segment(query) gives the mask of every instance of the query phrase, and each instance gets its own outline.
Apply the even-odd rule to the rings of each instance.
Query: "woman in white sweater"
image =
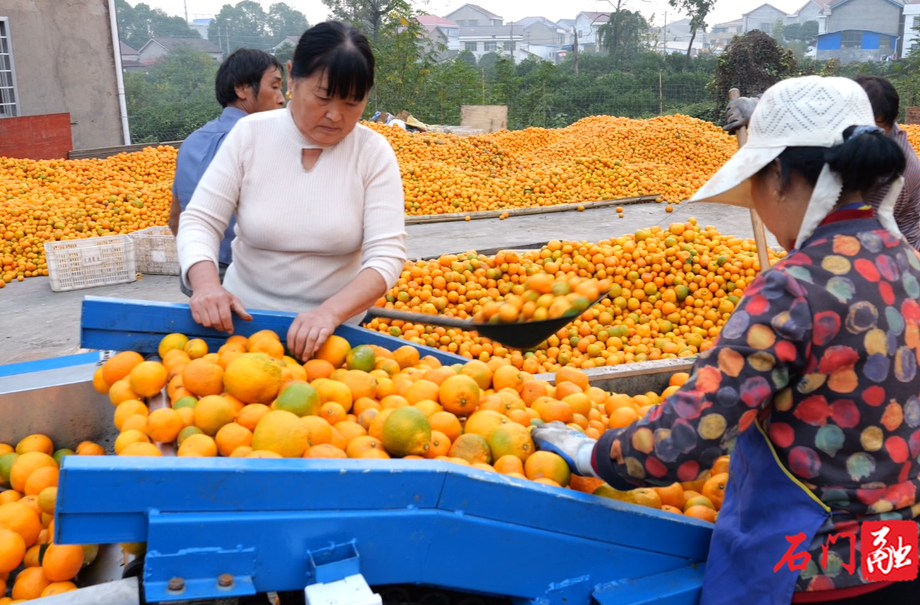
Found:
[[[183,281],[194,291],[189,305],[196,323],[228,332],[233,330],[231,312],[250,320],[246,308],[300,312],[287,334],[288,349],[295,355],[306,360],[343,322],[358,323],[367,309],[396,282],[406,259],[403,188],[395,154],[384,137],[358,124],[374,81],[374,58],[367,40],[355,27],[338,22],[325,22],[305,31],[289,64],[291,99],[288,108],[247,116],[232,130],[201,180],[179,225],[178,246]],[[217,264],[220,238],[234,213],[237,217],[232,261],[222,286],[218,277]]]

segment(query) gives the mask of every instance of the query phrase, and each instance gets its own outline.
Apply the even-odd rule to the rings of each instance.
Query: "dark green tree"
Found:
[[[699,31],[704,31],[707,25],[706,21],[717,0],[667,0],[670,6],[681,11],[689,16],[690,20],[691,37],[686,56],[685,69],[689,68],[692,48],[696,36]]]
[[[156,37],[167,38],[200,38],[198,32],[190,28],[183,18],[170,16],[162,10],[153,8],[142,2],[133,7],[125,0],[116,0],[116,13],[119,37],[124,43],[138,50],[152,38]]]
[[[269,43],[272,47],[276,45],[288,36],[299,36],[310,27],[305,15],[301,12],[291,7],[285,3],[281,2],[270,5],[267,17],[267,27],[270,38]]]
[[[242,0],[235,5],[225,4],[209,25],[208,32],[208,39],[213,43],[221,47],[228,53],[240,48],[254,48],[266,50],[271,48],[271,35],[268,23],[268,16],[260,4],[252,0]]]
[[[156,61],[147,72],[129,72],[125,74],[126,98],[133,143],[151,143],[180,140],[220,114],[222,107],[216,102],[214,83],[218,66],[208,54],[181,48]]]
[[[375,42],[378,42],[386,16],[394,12],[401,12],[401,5],[405,4],[405,0],[322,0],[334,18],[350,22],[361,28],[363,32]]]
[[[754,30],[734,39],[719,58],[714,77],[708,86],[714,101],[724,108],[728,101],[728,93],[731,88],[738,88],[743,96],[752,96],[760,94],[778,81],[798,75],[797,63],[791,51],[783,48],[770,36],[758,30]]]
[[[621,60],[631,61],[636,59],[646,47],[646,39],[650,28],[648,22],[638,11],[618,10],[610,15],[609,21],[598,28],[599,45],[610,54],[613,59],[614,65],[618,65]]]

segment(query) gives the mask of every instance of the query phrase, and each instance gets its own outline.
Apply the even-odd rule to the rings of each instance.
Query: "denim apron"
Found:
[[[730,459],[730,478],[713,535],[704,577],[701,605],[790,605],[800,572],[791,570],[788,563],[774,573],[774,569],[792,545],[785,537],[805,533],[805,539],[796,549],[796,553],[803,552],[810,546],[816,532],[830,516],[830,508],[822,502],[781,464],[759,421],[739,436]]]

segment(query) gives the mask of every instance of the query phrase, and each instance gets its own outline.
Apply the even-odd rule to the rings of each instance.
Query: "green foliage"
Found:
[[[615,65],[624,60],[628,61],[635,60],[646,48],[646,40],[650,27],[646,19],[637,11],[621,10],[611,13],[609,20],[598,28],[599,45],[610,54]]]
[[[719,58],[714,77],[709,86],[714,101],[724,109],[730,88],[738,88],[743,96],[752,96],[761,94],[768,88],[780,80],[798,75],[798,67],[792,51],[782,48],[773,38],[757,29],[734,39]]]
[[[175,51],[160,59],[146,72],[129,72],[125,74],[126,99],[133,143],[152,143],[181,140],[204,124],[220,115],[221,109],[215,98],[214,82],[218,66],[207,53],[183,49]]]
[[[697,33],[706,29],[709,13],[713,10],[716,0],[667,0],[670,6],[688,15],[690,19],[691,38],[686,55],[686,67],[689,67],[692,45]]]
[[[253,0],[242,0],[235,5],[225,4],[209,25],[208,38],[211,42],[230,52],[242,47],[268,50],[288,36],[300,36],[309,26],[305,15],[282,2],[272,4],[266,13],[261,4]]]
[[[133,7],[124,0],[115,0],[119,38],[126,44],[138,50],[152,38],[156,37],[171,38],[200,38],[198,32],[190,28],[182,17],[171,17],[161,9],[155,9],[144,3],[140,3]]]
[[[407,3],[403,0],[322,0],[329,10],[333,18],[352,23],[361,29],[373,42],[378,42],[385,26],[385,21],[388,15],[395,13],[404,14]]]

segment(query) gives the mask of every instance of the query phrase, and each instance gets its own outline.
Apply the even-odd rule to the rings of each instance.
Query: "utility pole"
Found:
[[[184,8],[185,20],[187,24],[189,22],[188,15],[187,4],[187,0],[183,0]]]

